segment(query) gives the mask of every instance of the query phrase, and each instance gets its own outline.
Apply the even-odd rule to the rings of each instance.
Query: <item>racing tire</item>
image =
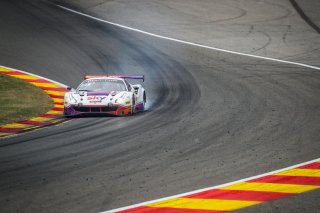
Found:
[[[143,96],[143,111],[145,111],[146,97],[146,93],[144,91]]]
[[[145,105],[146,101],[146,93],[144,91],[143,98],[143,102]]]

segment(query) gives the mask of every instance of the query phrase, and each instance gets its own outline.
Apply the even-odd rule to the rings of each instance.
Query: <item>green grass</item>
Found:
[[[53,106],[52,99],[43,91],[39,88],[22,80],[9,76],[0,73],[0,125],[11,123],[21,120],[26,120],[33,117],[43,114],[50,110]]]

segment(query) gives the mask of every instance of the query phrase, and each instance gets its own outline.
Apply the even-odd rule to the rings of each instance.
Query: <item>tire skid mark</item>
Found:
[[[309,18],[301,8],[298,3],[294,0],[289,0],[292,5],[294,8],[304,21],[318,33],[320,33],[320,28]]]
[[[4,74],[13,77],[23,80],[38,87],[44,91],[52,99],[53,103],[53,108],[44,114],[31,118],[27,120],[23,120],[8,124],[0,125],[0,138],[14,136],[18,134],[30,131],[49,126],[63,122],[67,120],[63,116],[63,106],[64,94],[66,91],[66,86],[54,81],[33,74],[2,66],[0,66],[0,74]]]

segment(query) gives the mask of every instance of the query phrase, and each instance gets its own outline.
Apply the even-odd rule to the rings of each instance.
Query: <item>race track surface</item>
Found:
[[[0,212],[97,212],[237,180],[318,158],[320,154],[320,72],[309,68],[215,51],[148,36],[95,21],[69,12],[57,7],[49,1],[35,0],[31,1],[5,0],[0,2],[0,64],[38,74],[70,86],[76,87],[85,74],[142,74],[146,76],[145,86],[147,93],[148,111],[129,117],[89,117],[73,119],[67,123],[0,141]],[[256,53],[261,55],[285,57],[291,60],[319,66],[320,37],[296,12],[289,2],[285,3],[290,14],[284,17],[293,17],[304,30],[291,36],[300,36],[294,49],[289,48],[284,52],[276,51],[277,44],[268,43],[275,47]],[[316,212],[320,210],[320,190],[240,210],[240,212]],[[103,1],[99,12],[99,3],[85,11],[104,18]],[[269,17],[260,16],[272,22],[271,29],[285,21],[269,12]],[[254,22],[248,12],[235,21]],[[78,10],[84,9],[89,6],[78,2]],[[303,33],[313,40],[313,44],[307,43]],[[259,45],[261,41],[252,39],[252,46]],[[127,19],[135,23],[135,18],[129,13]],[[222,47],[230,31],[221,40]],[[144,5],[144,1],[137,1],[137,6]],[[158,9],[157,4],[147,5]],[[228,19],[226,25],[234,20]],[[123,5],[127,1],[118,1]],[[193,5],[190,1],[190,11]],[[246,11],[246,5],[241,9]]]

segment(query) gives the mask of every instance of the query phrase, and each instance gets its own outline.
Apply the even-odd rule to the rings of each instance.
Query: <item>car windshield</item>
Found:
[[[96,91],[126,91],[126,88],[124,82],[120,80],[116,79],[87,79],[80,84],[77,90]]]

